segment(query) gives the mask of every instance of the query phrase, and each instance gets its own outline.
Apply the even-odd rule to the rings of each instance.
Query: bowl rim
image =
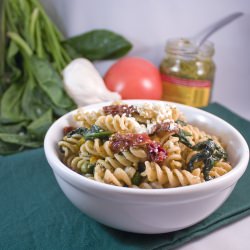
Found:
[[[115,192],[121,194],[151,196],[182,195],[206,192],[217,189],[219,190],[224,189],[236,183],[246,170],[249,159],[249,149],[246,141],[239,131],[230,124],[221,118],[206,111],[193,107],[177,103],[158,100],[136,99],[132,99],[130,100],[123,100],[121,101],[130,104],[150,102],[155,103],[163,103],[173,105],[181,109],[188,109],[193,110],[199,114],[216,120],[229,128],[239,140],[242,147],[242,156],[237,164],[233,168],[231,171],[224,175],[209,181],[193,185],[183,186],[173,188],[157,189],[146,189],[128,188],[120,187],[95,181],[85,177],[69,169],[59,158],[57,151],[50,138],[53,134],[53,131],[57,124],[68,117],[72,116],[80,107],[67,113],[55,121],[50,127],[45,135],[44,144],[45,155],[53,171],[60,175],[64,180],[75,186],[84,190],[87,188],[104,192]],[[87,109],[92,110],[99,107],[111,104],[113,102],[104,102],[83,106]]]

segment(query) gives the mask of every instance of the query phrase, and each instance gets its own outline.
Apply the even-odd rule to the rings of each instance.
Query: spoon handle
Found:
[[[194,41],[198,48],[199,47],[207,40],[208,36],[209,37],[218,30],[222,28],[224,26],[243,15],[243,13],[241,12],[236,12],[225,17],[209,26],[200,32],[195,36],[194,36],[192,40]]]

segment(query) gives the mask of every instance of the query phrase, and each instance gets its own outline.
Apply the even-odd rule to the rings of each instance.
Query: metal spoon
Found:
[[[206,41],[208,37],[209,37],[218,30],[230,23],[236,19],[242,16],[245,13],[240,12],[236,12],[227,16],[216,22],[204,29],[196,35],[190,39],[197,47],[198,48]]]

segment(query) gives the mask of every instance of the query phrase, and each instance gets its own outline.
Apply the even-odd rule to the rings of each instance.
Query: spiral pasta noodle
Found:
[[[58,145],[60,150],[66,157],[70,155],[70,154],[74,154],[78,153],[81,145],[84,141],[83,137],[80,135],[74,135],[71,137],[64,136],[62,140],[58,142]]]
[[[103,112],[99,111],[98,112],[92,111],[87,111],[83,109],[78,109],[77,112],[74,116],[75,121],[78,121],[81,125],[81,126],[89,128],[90,127],[94,124],[99,117],[103,115]]]
[[[73,170],[77,172],[80,172],[81,171],[81,167],[87,162],[85,161],[89,159],[88,158],[76,156],[74,155],[72,155],[66,159],[67,163],[68,166]]]
[[[183,159],[181,153],[181,149],[179,145],[179,138],[171,136],[170,136],[168,141],[164,143],[163,147],[167,152],[168,156],[165,162],[167,166],[171,168],[171,169],[175,169],[176,168],[181,169],[183,164],[182,165]]]
[[[94,176],[94,180],[96,180],[100,182],[103,182],[108,184],[112,184],[116,186],[122,186],[127,185],[125,186],[131,187],[132,186],[132,182],[131,180],[135,172],[133,168],[126,167],[125,169],[119,168],[114,168],[116,169],[110,168],[105,168],[104,165],[102,165],[98,164],[95,169]]]
[[[123,168],[127,166],[132,166],[137,167],[138,162],[141,161],[146,161],[144,160],[148,157],[147,156],[146,152],[142,149],[130,147],[129,150],[123,151],[119,153],[115,153],[113,157],[106,157],[105,160],[107,162],[114,168],[121,167],[119,168]]]
[[[195,170],[191,173],[186,170],[172,169],[174,170],[172,170],[166,166],[164,166],[160,167],[157,163],[153,162],[150,162],[146,161],[145,163],[146,167],[145,171],[140,175],[147,177],[150,183],[151,182],[157,182],[162,185],[166,185],[168,187],[174,187],[190,185],[201,183],[202,181],[200,177],[200,170]]]
[[[210,174],[209,172],[210,177],[215,178],[219,177],[227,173],[232,170],[232,168],[230,164],[226,162],[220,162],[222,161],[218,162],[217,162],[213,168],[211,169]]]
[[[108,141],[102,143],[100,139],[96,138],[98,139],[90,140],[89,140],[82,144],[80,148],[80,154],[85,156],[90,155],[99,156],[104,158],[108,156],[111,156],[111,158],[114,154],[110,148],[110,142]]]
[[[112,115],[109,115],[105,116],[101,116],[96,120],[95,124],[109,131],[114,132],[129,132],[134,133],[141,129],[141,127],[139,123],[132,117],[121,116],[117,115],[113,116]]]

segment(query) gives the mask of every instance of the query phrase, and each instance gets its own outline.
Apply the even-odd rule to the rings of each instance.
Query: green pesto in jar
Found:
[[[215,71],[215,65],[212,58],[214,54],[214,45],[210,42],[204,43],[199,49],[190,41],[186,39],[172,39],[167,42],[165,59],[161,62],[160,68],[163,84],[163,100],[178,102],[191,106],[200,107],[208,105],[211,98],[213,84]]]

